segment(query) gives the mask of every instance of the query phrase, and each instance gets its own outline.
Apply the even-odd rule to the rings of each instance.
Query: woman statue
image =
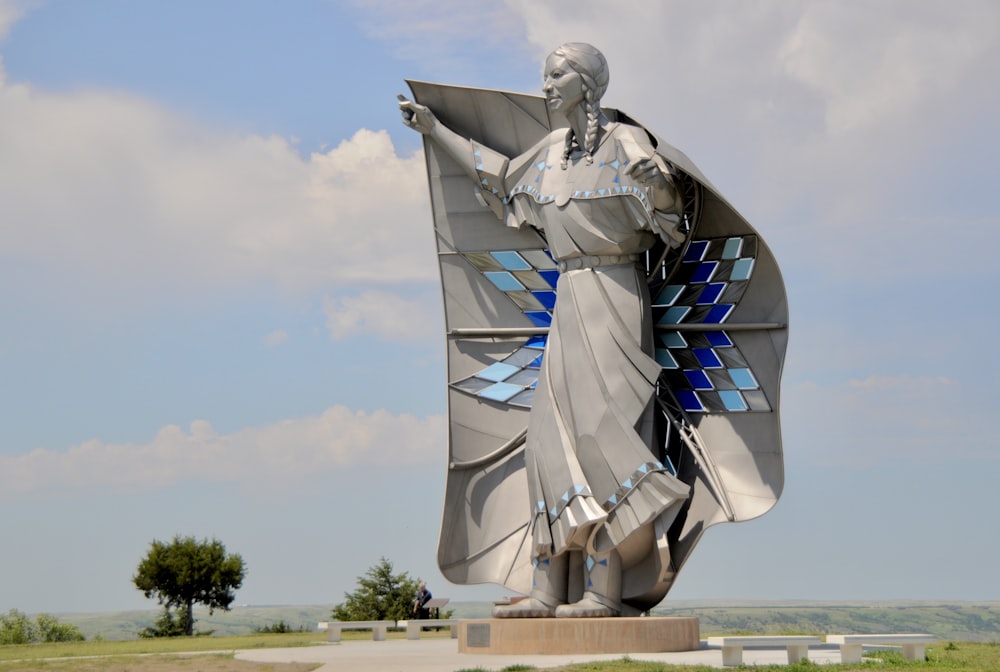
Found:
[[[662,368],[653,358],[653,336],[649,292],[638,260],[660,238],[674,248],[685,241],[679,225],[682,208],[671,165],[657,153],[647,133],[637,126],[609,121],[599,106],[610,79],[603,54],[588,44],[567,43],[554,50],[545,60],[543,91],[550,114],[563,116],[569,126],[554,131],[521,156],[508,157],[445,128],[428,107],[400,98],[404,122],[444,148],[483,191],[507,226],[531,226],[541,231],[561,271],[556,288],[557,299],[528,424],[525,453],[531,516],[533,588],[528,599],[495,609],[496,617],[595,617],[621,614],[623,562],[633,563],[655,551],[654,523],[659,531],[668,528],[691,490],[657,460],[653,439],[655,387]],[[572,563],[583,564],[583,586],[570,585]]]

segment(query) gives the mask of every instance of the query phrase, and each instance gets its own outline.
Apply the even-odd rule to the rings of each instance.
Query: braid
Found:
[[[568,161],[575,143],[575,134],[572,128],[568,128],[565,139],[564,150],[561,159],[561,169],[565,171],[568,167]]]
[[[600,127],[599,120],[600,107],[598,102],[593,95],[593,90],[588,88],[586,92],[586,101],[587,123],[586,133],[583,147],[586,153],[586,157],[588,164],[593,164],[593,154],[596,149],[598,132]]]
[[[593,165],[593,154],[597,146],[597,138],[600,128],[600,107],[599,100],[595,94],[593,86],[587,86],[593,82],[587,74],[583,73],[581,75],[584,80],[585,106],[587,117],[587,125],[583,143],[580,143],[572,128],[567,130],[563,153],[561,159],[561,167],[564,171],[568,166],[568,161],[574,147],[578,147],[584,151],[588,165]]]

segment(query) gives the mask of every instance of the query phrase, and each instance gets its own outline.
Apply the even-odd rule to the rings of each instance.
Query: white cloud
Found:
[[[406,465],[446,459],[446,434],[443,416],[416,417],[408,414],[394,415],[382,409],[370,413],[334,406],[317,416],[282,421],[269,426],[244,429],[228,435],[219,435],[206,420],[194,421],[187,432],[177,425],[164,426],[150,442],[143,444],[110,444],[94,439],[64,451],[38,450],[17,456],[0,456],[0,499],[30,493],[60,492],[69,494],[102,491],[143,491],[191,481],[230,482],[254,489],[283,489],[328,470],[369,465]]]
[[[931,101],[939,100],[961,85],[982,56],[995,47],[998,14],[995,2],[968,3],[959,8],[938,3],[888,2],[859,11],[835,3],[811,3],[805,6],[793,30],[786,35],[781,57],[786,73],[821,94],[827,105],[826,121],[831,134],[838,136],[867,126],[880,125],[911,116],[910,110]]]
[[[287,139],[220,133],[138,98],[118,93],[91,91],[51,94],[21,84],[0,87],[0,254],[27,267],[74,279],[74,290],[112,298],[164,292],[206,292],[264,282],[298,291],[348,282],[432,281],[436,274],[422,154],[399,158],[387,133],[361,130],[334,148],[302,159]]]
[[[440,304],[440,298],[435,301],[427,296],[417,300],[407,300],[397,295],[377,290],[367,290],[358,295],[335,298],[327,297],[324,303],[327,327],[333,340],[341,340],[360,334],[371,334],[385,341],[411,343],[416,340],[426,340],[432,338],[440,328],[440,309],[436,306]]]

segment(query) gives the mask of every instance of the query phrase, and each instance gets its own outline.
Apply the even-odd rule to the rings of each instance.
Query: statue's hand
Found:
[[[644,185],[655,189],[668,187],[668,180],[664,175],[656,161],[652,158],[636,160],[628,169],[627,173],[631,178]]]
[[[655,156],[638,160],[632,163],[627,172],[630,177],[651,190],[654,206],[658,210],[668,211],[675,206],[675,187],[667,165],[659,157]]]
[[[425,135],[430,133],[437,121],[435,116],[429,108],[408,99],[402,94],[398,94],[397,97],[399,106],[404,124]]]

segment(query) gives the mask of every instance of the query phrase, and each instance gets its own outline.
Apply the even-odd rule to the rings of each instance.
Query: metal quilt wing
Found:
[[[538,232],[507,228],[477,197],[478,189],[456,163],[430,141],[424,141],[445,307],[448,376],[449,462],[438,562],[444,576],[457,584],[496,582],[520,592],[530,591],[530,560],[527,542],[527,487],[523,456],[523,441],[538,364],[554,300],[554,285],[558,273]],[[545,103],[537,97],[408,81],[416,101],[433,109],[439,120],[460,134],[515,157],[528,149],[550,131]]]

